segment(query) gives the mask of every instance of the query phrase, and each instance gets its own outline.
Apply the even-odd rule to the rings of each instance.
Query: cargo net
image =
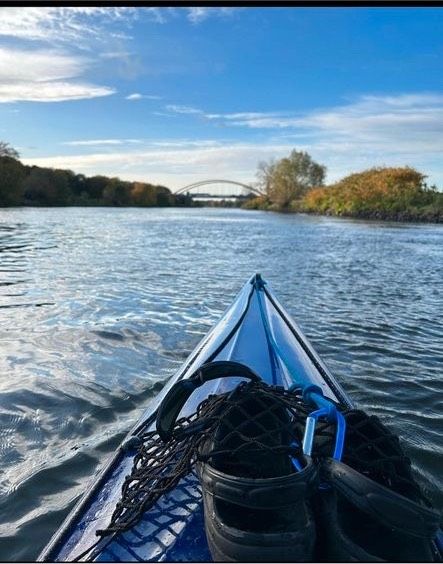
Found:
[[[140,443],[134,458],[132,471],[125,479],[120,500],[117,504],[108,526],[95,533],[100,537],[95,545],[74,559],[79,560],[103,539],[131,529],[162,496],[176,487],[182,478],[189,474],[197,463],[217,458],[217,467],[238,475],[260,478],[272,474],[273,454],[285,454],[293,458],[302,457],[302,442],[307,416],[316,408],[303,402],[301,389],[286,390],[278,386],[271,386],[263,382],[241,382],[233,392],[210,396],[200,403],[192,415],[176,420],[170,440],[164,442],[155,430],[139,434]],[[375,416],[369,416],[360,410],[341,409],[347,424],[343,461],[369,477],[408,497],[425,500],[411,473],[410,461],[404,454],[397,438]],[[332,455],[335,438],[335,425],[320,419],[316,427],[312,456],[316,460]],[[260,459],[262,475],[257,474],[259,466],[253,462]],[[262,465],[267,459],[269,466]]]
[[[296,457],[302,454],[301,443],[306,417],[312,409],[303,403],[300,389],[291,391],[259,382],[243,382],[231,393],[209,396],[199,404],[195,413],[177,420],[171,438],[164,443],[156,431],[149,431],[140,435],[141,443],[134,458],[131,474],[127,476],[122,487],[122,494],[107,528],[96,532],[101,536],[128,530],[136,524],[141,517],[162,495],[176,487],[179,481],[190,472],[198,461],[205,462],[214,457],[222,458],[230,467],[237,466],[239,471],[247,472],[247,460],[260,452],[283,453]],[[218,429],[222,431],[217,433],[224,438],[213,441]]]

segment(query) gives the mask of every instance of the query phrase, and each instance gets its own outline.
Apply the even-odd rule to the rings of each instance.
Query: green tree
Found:
[[[45,205],[50,206],[65,205],[70,202],[69,180],[69,176],[64,170],[35,167],[32,167],[30,173],[23,182],[23,187],[25,202],[32,205]]]
[[[138,206],[147,206],[145,207],[155,206],[157,203],[157,196],[155,187],[152,185],[139,182],[134,182],[132,186],[130,196],[131,200],[131,204]]]
[[[21,205],[23,192],[22,189],[22,182],[26,174],[26,169],[19,161],[12,157],[8,156],[0,156],[0,206],[8,206]]]
[[[88,195],[92,200],[101,200],[105,189],[110,180],[108,177],[101,175],[97,175],[92,177],[86,177],[84,183],[84,189]]]
[[[293,150],[288,157],[283,158],[277,161],[263,162],[259,163],[257,177],[258,175],[259,185],[266,194],[270,201],[275,204],[280,208],[287,208],[292,202],[301,200],[308,190],[314,187],[323,185],[326,171],[326,167],[315,162],[307,152]]]
[[[155,188],[156,191],[157,205],[161,207],[166,207],[174,204],[174,197],[171,192],[167,187],[160,185],[156,185]]]
[[[0,157],[9,157],[15,159],[19,159],[19,154],[9,143],[2,141],[0,141]]]
[[[109,179],[107,184],[103,192],[104,205],[123,206],[128,205],[130,200],[130,193],[131,183],[123,181],[117,177],[112,177],[114,178]]]
[[[71,203],[75,203],[75,201],[85,195],[86,192],[85,187],[85,183],[86,177],[82,174],[77,174],[68,169],[64,171],[65,173],[68,185],[68,189],[69,195],[73,198]],[[86,193],[86,199],[88,199],[88,195]]]

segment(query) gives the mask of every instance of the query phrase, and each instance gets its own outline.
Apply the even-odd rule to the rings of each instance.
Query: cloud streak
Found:
[[[155,100],[160,100],[161,98],[160,96],[154,95],[149,95],[138,93],[133,93],[125,97],[126,100],[130,100],[131,101],[144,99]]]
[[[30,82],[23,82],[12,84],[0,85],[0,103],[23,102],[58,102],[78,100],[112,95],[116,92],[111,88],[96,86],[85,83],[72,83],[56,81],[37,84]]]
[[[105,24],[111,22],[125,23],[129,21],[136,14],[130,8],[118,7],[20,7],[7,7],[1,9],[0,30],[0,36],[10,37],[25,40],[64,43],[86,38],[99,38],[105,36]]]
[[[179,8],[165,7],[108,7],[1,7],[0,36],[25,40],[63,43],[88,39],[103,40],[109,39],[109,35],[123,37],[127,37],[127,30],[135,19],[143,19],[153,23],[164,24],[170,21],[175,15],[184,13],[187,20],[194,24],[198,24],[212,17],[228,17],[234,13],[234,8],[204,7]],[[117,30],[109,29],[112,24],[118,26]]]
[[[258,161],[284,157],[293,149],[308,151],[315,160],[327,166],[329,183],[337,180],[347,174],[373,166],[414,166],[430,176],[429,181],[442,185],[441,164],[443,149],[443,95],[425,93],[391,96],[365,96],[347,105],[290,116],[291,124],[275,127],[266,122],[265,131],[269,132],[265,140],[248,141],[207,139],[164,139],[140,140],[142,144],[134,150],[129,139],[100,141],[109,148],[109,152],[97,151],[83,155],[58,156],[24,160],[29,164],[64,167],[88,174],[102,173],[128,179],[154,181],[178,188],[186,183],[218,176],[253,183]],[[284,119],[278,112],[246,112],[210,114],[189,106],[177,106],[183,115],[202,117],[235,125],[240,121],[250,121]],[[100,140],[68,141],[69,145],[87,148],[97,144]],[[255,129],[246,124],[246,129]]]
[[[0,47],[0,82],[13,81],[32,81],[41,82],[71,78],[80,75],[90,62],[87,58],[71,55],[64,52],[53,49],[49,50],[42,50],[9,49]]]
[[[97,139],[95,140],[76,140],[63,142],[62,144],[68,146],[83,146],[87,147],[92,146],[103,146],[110,145],[112,146],[130,144],[138,144],[143,143],[143,139]]]
[[[58,102],[108,96],[115,93],[115,89],[105,86],[95,85],[79,80],[79,76],[86,70],[91,63],[89,59],[53,49],[49,50],[30,50],[11,48],[0,48],[0,103],[21,102]]]
[[[435,159],[443,153],[443,95],[439,93],[415,93],[385,96],[365,95],[350,103],[327,109],[319,109],[308,112],[261,112],[253,111],[230,113],[211,113],[195,109],[179,112],[180,106],[168,106],[168,109],[180,113],[195,114],[209,121],[229,127],[247,130],[266,130],[275,139],[293,139],[296,145],[312,151],[322,156],[329,154],[340,155],[346,153],[362,162],[371,159],[376,163],[386,158],[397,162],[411,160],[417,162]]]
[[[169,111],[179,114],[185,114],[204,115],[204,112],[200,109],[189,106],[172,104],[170,104],[165,106],[165,108]]]
[[[211,17],[222,17],[231,16],[234,12],[233,8],[207,7],[192,7],[187,9],[188,13],[187,15],[187,19],[194,24],[198,24],[206,20]]]
[[[320,109],[305,114],[270,112],[252,112],[217,114],[204,113],[207,119],[221,121],[228,125],[253,129],[294,130],[307,135],[328,136],[337,136],[341,139],[346,138],[351,141],[376,142],[405,141],[405,136],[426,137],[430,142],[443,141],[443,94],[401,94],[396,96],[363,96],[353,103],[329,109]]]

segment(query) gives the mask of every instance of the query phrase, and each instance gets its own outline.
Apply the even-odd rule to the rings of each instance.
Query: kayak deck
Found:
[[[304,386],[311,384],[319,386],[325,396],[346,406],[351,406],[351,402],[295,323],[284,310],[268,286],[259,275],[254,275],[244,286],[231,306],[153,401],[144,415],[128,436],[136,435],[139,431],[154,428],[156,409],[172,385],[180,379],[189,377],[202,363],[215,360],[231,360],[245,364],[260,375],[265,382],[287,388],[295,383]],[[191,473],[143,515],[138,524],[128,531],[102,539],[94,551],[87,554],[87,561],[211,561],[204,530],[200,487],[196,477]],[[131,470],[135,451],[125,447],[126,441],[87,489],[87,493],[79,502],[39,557],[39,561],[72,561],[97,541],[96,530],[105,528],[120,497],[122,484]],[[224,392],[238,384],[241,378],[227,378],[206,383],[193,393],[180,414],[186,416],[193,412],[201,401],[210,394]]]

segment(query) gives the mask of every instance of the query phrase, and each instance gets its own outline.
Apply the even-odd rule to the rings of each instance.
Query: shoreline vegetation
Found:
[[[443,222],[443,192],[439,192],[436,186],[428,187],[425,181],[426,175],[410,167],[376,167],[349,175],[331,185],[324,185],[326,168],[314,162],[307,153],[292,151],[289,157],[267,163],[260,163],[258,173],[258,186],[265,195],[251,199],[242,206],[247,209],[255,209],[364,219],[413,222]]]
[[[101,175],[89,177],[82,174],[77,174],[70,170],[47,168],[23,165],[20,161],[18,153],[6,143],[0,141],[0,207],[37,206],[123,206],[156,207],[188,206],[193,205],[192,198],[187,195],[174,195],[168,187],[142,182],[131,182],[122,180],[117,177],[108,177]]]
[[[434,186],[428,187],[425,181],[426,175],[410,167],[378,167],[351,174],[331,185],[324,185],[326,167],[315,162],[307,153],[293,150],[288,157],[268,162],[261,162],[258,166],[256,186],[264,195],[243,197],[235,204],[228,201],[211,202],[206,205],[291,213],[302,213],[363,219],[411,222],[428,222],[443,223],[443,194]],[[129,182],[116,177],[97,175],[90,177],[67,170],[24,165],[20,162],[18,153],[7,143],[0,141],[0,207],[39,206],[70,206],[199,207],[203,203],[194,201],[189,194],[174,195],[168,187],[144,182]]]

